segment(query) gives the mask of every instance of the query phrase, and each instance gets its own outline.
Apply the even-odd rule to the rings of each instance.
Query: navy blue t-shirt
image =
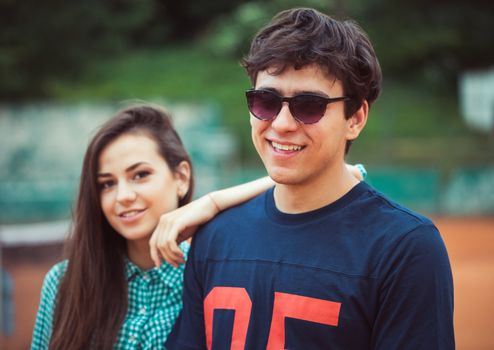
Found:
[[[193,241],[185,271],[184,283],[183,310],[166,345],[168,349],[346,349],[454,349],[453,316],[453,287],[451,270],[445,246],[437,229],[430,220],[392,202],[362,181],[340,199],[322,208],[302,214],[285,214],[276,209],[272,189],[248,202],[223,212],[199,231]]]

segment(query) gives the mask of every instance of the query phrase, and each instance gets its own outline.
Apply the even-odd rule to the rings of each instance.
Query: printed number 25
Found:
[[[285,338],[285,317],[294,318],[333,326],[337,326],[341,303],[280,292],[275,292],[271,326],[266,350],[278,350],[284,348]],[[210,350],[212,345],[213,325],[213,315],[215,309],[231,309],[235,311],[231,346],[231,350],[244,349],[251,312],[252,306],[252,302],[245,288],[231,287],[214,287],[204,300],[204,309],[207,346]]]

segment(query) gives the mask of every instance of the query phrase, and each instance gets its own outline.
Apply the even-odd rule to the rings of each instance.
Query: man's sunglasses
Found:
[[[330,98],[308,93],[299,94],[292,97],[283,97],[270,90],[257,89],[251,89],[246,91],[247,104],[250,112],[257,118],[261,120],[268,121],[274,120],[281,110],[283,102],[288,102],[290,112],[295,119],[305,124],[312,124],[318,122],[324,115],[326,110],[327,104],[350,99],[347,97],[338,97]]]

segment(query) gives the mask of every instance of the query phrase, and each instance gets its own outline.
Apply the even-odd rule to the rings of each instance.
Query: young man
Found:
[[[452,275],[446,250],[439,233],[430,220],[387,199],[364,182],[359,182],[345,169],[344,158],[351,142],[356,139],[366,124],[369,107],[379,94],[381,83],[381,71],[372,46],[363,30],[352,21],[337,21],[312,9],[294,9],[279,13],[254,39],[243,64],[254,86],[247,94],[253,143],[276,187],[249,202],[224,212],[202,228],[193,241],[185,271],[184,308],[166,348],[173,349],[454,349]]]

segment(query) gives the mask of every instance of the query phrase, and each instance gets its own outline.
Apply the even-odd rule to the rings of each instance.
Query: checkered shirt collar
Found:
[[[144,274],[148,276],[150,280],[160,279],[167,287],[173,288],[176,284],[181,282],[181,274],[176,272],[176,268],[165,262],[158,268],[154,267],[148,270],[144,271],[141,269],[126,257],[125,258],[125,275],[128,282],[136,278],[143,278]]]

